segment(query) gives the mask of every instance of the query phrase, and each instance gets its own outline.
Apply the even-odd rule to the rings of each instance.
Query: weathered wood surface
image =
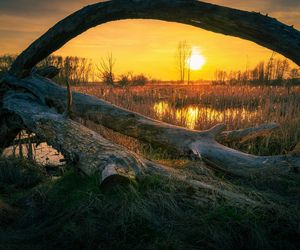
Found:
[[[145,175],[161,175],[178,179],[187,183],[197,189],[212,193],[226,199],[245,205],[245,204],[257,206],[260,203],[238,192],[238,190],[228,190],[218,186],[207,184],[193,177],[178,169],[172,169],[161,165],[137,155],[120,146],[116,145],[89,129],[46,106],[39,104],[37,97],[30,93],[18,93],[14,91],[8,91],[3,98],[3,109],[10,110],[19,115],[25,128],[35,133],[38,139],[47,141],[53,147],[64,154],[68,161],[72,162],[74,167],[87,175],[99,174],[100,186],[105,190],[113,186],[120,184],[126,184]]]
[[[288,174],[292,168],[300,168],[300,156],[285,155],[279,156],[257,156],[244,153],[224,146],[217,142],[216,139],[223,131],[226,125],[218,125],[207,131],[195,131],[161,122],[151,119],[139,114],[116,106],[95,97],[79,93],[73,92],[73,114],[85,120],[89,120],[123,134],[139,139],[139,140],[163,147],[182,155],[186,155],[192,157],[196,157],[217,168],[240,175],[249,175],[249,169],[270,168],[276,169],[283,173]],[[50,80],[36,75],[20,80],[11,76],[7,76],[6,81],[10,86],[19,87],[27,89],[40,99],[40,103],[45,103],[62,113],[66,110],[67,91]],[[274,123],[263,127],[230,132],[226,132],[224,136],[229,135],[235,135],[238,140],[245,137],[253,136],[262,131],[265,133],[277,127]]]
[[[72,14],[59,22],[33,43],[18,57],[11,68],[10,73],[18,77],[22,77],[28,75],[33,67],[40,61],[61,47],[70,40],[89,29],[98,25],[115,20],[139,18],[146,19],[153,19],[180,23],[190,25],[211,31],[237,37],[251,41],[282,54],[300,65],[300,32],[292,27],[284,24],[271,17],[252,12],[243,11],[211,4],[195,0],[129,0],[125,1],[121,0],[113,0],[98,3],[88,6]]]
[[[143,175],[151,173],[160,174],[167,174],[168,172],[165,168],[157,164],[135,154],[129,151],[125,148],[112,143],[93,131],[45,106],[38,103],[36,97],[29,93],[18,93],[10,91],[6,93],[3,99],[4,104],[3,109],[16,113],[22,120],[27,129],[35,133],[38,138],[45,141],[54,148],[63,154],[68,161],[73,163],[74,166],[85,174],[90,176],[96,173],[102,174],[102,182],[107,186],[111,182],[124,182],[124,179],[131,180],[138,179]],[[108,174],[107,167],[114,165],[114,174]]]
[[[276,123],[270,123],[266,124],[263,124],[259,126],[243,129],[236,130],[230,131],[225,131],[221,132],[219,136],[217,136],[217,140],[221,142],[238,142],[242,143],[252,139],[254,138],[261,137],[269,136],[273,131],[279,128],[279,125]]]
[[[126,1],[112,0],[88,6],[59,22],[18,56],[7,75],[1,81],[0,108],[1,116],[0,127],[4,128],[0,135],[1,142],[0,147],[5,145],[1,141],[9,142],[20,129],[25,128],[35,133],[39,138],[43,139],[63,154],[85,174],[90,175],[96,172],[103,173],[103,180],[129,180],[146,172],[166,174],[170,171],[113,143],[64,115],[67,107],[67,91],[50,80],[40,76],[32,69],[37,63],[62,46],[71,39],[92,27],[109,21],[132,18],[155,19],[191,25],[213,31],[250,40],[280,53],[300,64],[300,32],[271,18],[259,14],[222,7],[193,0],[130,0]],[[73,93],[72,114],[77,118],[89,120],[118,132],[152,144],[164,147],[179,154],[201,159],[212,166],[236,174],[246,176],[252,175],[254,171],[266,169],[276,170],[281,174],[290,174],[292,170],[298,170],[300,166],[300,156],[296,154],[277,156],[256,156],[240,152],[224,146],[217,142],[216,138],[223,140],[241,140],[264,134],[276,128],[276,124],[271,124],[239,131],[223,132],[225,125],[218,125],[207,131],[194,131],[157,121],[115,106],[97,98],[78,93]]]

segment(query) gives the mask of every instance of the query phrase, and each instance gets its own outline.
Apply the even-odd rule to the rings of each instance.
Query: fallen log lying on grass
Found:
[[[53,110],[38,104],[36,97],[28,93],[20,93],[8,92],[4,97],[4,108],[8,110],[13,110],[22,120],[25,126],[35,133],[38,139],[47,141],[49,144],[64,154],[67,160],[78,170],[88,176],[97,174],[101,175],[100,182],[101,189],[106,189],[117,184],[129,183],[133,181],[138,180],[145,175],[155,175],[172,176],[191,185],[197,189],[206,190],[213,193],[217,193],[224,198],[243,204],[258,205],[258,202],[244,195],[232,190],[225,190],[221,187],[218,187],[206,184],[190,176],[186,176],[183,172],[163,166],[138,155],[126,149],[107,140],[98,134],[76,122]]]
[[[300,64],[300,32],[272,18],[255,13],[246,12],[192,0],[162,0],[128,1],[114,0],[91,5],[71,15],[57,24],[32,44],[16,59],[7,75],[2,79],[1,84],[0,108],[1,114],[7,114],[0,124],[2,129],[0,136],[1,142],[0,147],[7,145],[21,128],[27,129],[46,141],[63,154],[78,168],[87,175],[93,174],[97,171],[103,173],[103,183],[108,178],[116,177],[120,180],[130,180],[132,175],[136,177],[143,172],[165,173],[170,171],[111,142],[80,124],[63,115],[67,107],[67,91],[50,80],[40,76],[31,69],[40,61],[62,46],[71,39],[90,28],[109,21],[131,18],[138,18],[155,19],[182,23],[229,35],[240,37],[257,43],[280,53]],[[264,156],[257,156],[244,153],[224,146],[217,142],[216,138],[223,140],[242,140],[257,136],[275,129],[277,125],[273,124],[237,131],[223,132],[225,125],[218,125],[207,131],[195,131],[160,122],[115,106],[94,97],[78,93],[73,93],[73,101],[72,114],[75,118],[92,121],[118,132],[190,157],[200,159],[213,166],[231,173],[250,177],[254,171],[265,169],[275,170],[282,174],[290,174],[290,170],[300,169],[300,155]]]
[[[218,125],[207,131],[195,131],[161,122],[148,118],[144,116],[115,106],[107,102],[91,96],[74,92],[73,95],[73,115],[84,120],[89,120],[120,133],[164,148],[184,156],[196,157],[217,168],[239,175],[247,176],[251,173],[251,169],[267,168],[271,167],[282,173],[288,174],[292,168],[299,168],[300,164],[300,157],[288,155],[276,156],[255,156],[237,151],[219,144],[215,139],[219,136],[224,139],[236,139],[238,142],[244,138],[254,137],[270,131],[278,127],[276,124],[263,125],[260,127],[236,131],[228,131],[222,134],[226,126],[222,124]],[[8,75],[5,81],[12,87],[26,89],[39,99],[40,103],[47,103],[49,107],[54,108],[63,114],[66,107],[66,101],[61,100],[67,100],[67,91],[50,80],[36,75],[20,80]]]
[[[140,178],[144,174],[148,173],[163,174],[168,173],[163,167],[133,153],[124,148],[113,143],[105,139],[96,133],[49,108],[39,104],[34,96],[28,93],[22,93],[8,92],[3,99],[4,104],[3,108],[7,110],[13,110],[22,120],[25,127],[37,135],[37,137],[45,141],[54,148],[60,151],[71,164],[82,172],[87,175],[92,175],[96,173],[102,174],[102,185],[108,185],[112,182],[122,182]]]
[[[221,132],[217,137],[217,141],[221,143],[221,144],[226,143],[243,143],[249,140],[254,139],[260,137],[270,136],[272,133],[280,127],[277,123],[266,123],[268,124],[264,124],[254,127],[236,130],[226,131]],[[42,140],[33,135],[30,135],[30,141],[28,137],[24,138],[18,139],[13,140],[11,144],[5,146],[12,146],[16,145],[25,144],[29,142],[39,144],[43,142]],[[89,125],[85,124],[85,126],[89,127]],[[295,152],[296,148],[291,152]],[[84,120],[84,122],[86,121],[88,120]]]

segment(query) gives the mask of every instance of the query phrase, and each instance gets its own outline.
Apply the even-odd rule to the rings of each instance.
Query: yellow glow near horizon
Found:
[[[198,79],[210,80],[214,79],[216,69],[221,69],[228,72],[242,70],[254,68],[261,61],[268,61],[273,51],[262,47],[252,42],[203,30],[195,27],[176,23],[166,22],[155,20],[137,20],[133,19],[110,22],[89,30],[73,39],[56,52],[57,55],[86,57],[92,59],[94,64],[99,63],[100,59],[112,52],[116,62],[114,70],[116,75],[124,74],[127,72],[142,73],[155,79],[164,80],[178,80],[179,76],[177,66],[176,55],[179,42],[186,38],[188,44],[193,44],[192,58],[199,62],[198,55],[203,56],[200,61],[206,60],[201,66],[201,71],[195,71],[191,68],[194,72],[191,76],[191,80],[200,80]],[[2,50],[0,41],[0,52]],[[145,28],[148,28],[145,34]]]
[[[198,70],[202,69],[202,68],[206,62],[206,60],[204,56],[202,55],[198,49],[198,48],[193,47],[191,56],[189,57],[187,61],[188,67],[192,70]]]
[[[131,19],[121,21],[109,22],[89,30],[73,39],[55,52],[55,55],[84,57],[90,59],[94,65],[98,63],[109,54],[112,53],[116,61],[114,72],[116,76],[130,72],[137,74],[142,73],[152,78],[160,80],[178,80],[179,78],[176,55],[179,42],[186,38],[187,43],[193,45],[194,50],[192,54],[191,71],[191,80],[193,81],[214,79],[216,69],[221,69],[228,72],[254,68],[260,61],[268,61],[273,51],[262,47],[252,42],[203,30],[192,26],[156,20]],[[34,32],[26,33],[21,39],[17,39],[19,36],[15,34],[9,39],[6,35],[0,38],[0,54],[11,54],[20,53],[35,39],[45,31],[45,27],[50,27],[54,23],[44,23],[39,27],[33,30],[39,30],[38,34]],[[97,81],[97,69],[93,67],[92,72],[96,72],[92,75],[91,81]],[[194,69],[199,68],[199,62],[206,60],[199,71],[194,71]],[[28,28],[33,29],[32,24],[27,24]],[[22,20],[18,20],[17,24],[22,24]],[[291,67],[297,67],[293,63]],[[4,19],[0,17],[0,22]],[[10,27],[7,22],[6,26]],[[148,32],[144,32],[146,28]],[[278,54],[277,58],[281,58]],[[199,55],[204,57],[199,58]]]

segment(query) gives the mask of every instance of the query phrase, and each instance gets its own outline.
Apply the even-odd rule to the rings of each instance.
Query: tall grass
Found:
[[[99,187],[99,176],[83,177],[69,171],[59,178],[54,179],[50,177],[42,182],[37,183],[27,191],[14,189],[1,200],[3,194],[0,189],[0,221],[2,215],[13,215],[10,220],[4,221],[0,228],[0,249],[128,249],[275,249],[297,249],[298,239],[296,216],[300,213],[291,206],[284,210],[280,205],[268,206],[248,206],[221,197],[203,188],[198,190],[179,180],[153,176],[144,177],[139,183],[121,187],[117,187],[104,192]],[[201,179],[206,183],[215,182],[226,183],[217,177],[202,175]],[[226,189],[237,189],[231,184],[225,184]],[[1,159],[0,166],[6,166],[5,162]],[[39,172],[38,167],[32,166]],[[238,188],[242,194],[242,188]]]
[[[245,128],[269,122],[276,122],[280,124],[280,129],[270,137],[257,139],[243,144],[229,145],[248,152],[260,155],[269,154],[284,154],[292,150],[299,140],[300,134],[300,87],[293,87],[289,89],[283,87],[265,86],[223,86],[201,85],[178,86],[166,85],[156,85],[139,86],[123,88],[114,88],[97,85],[88,85],[84,86],[77,86],[75,90],[93,95],[125,108],[165,122],[198,130],[204,130],[209,128],[218,123],[225,123],[228,130]]]

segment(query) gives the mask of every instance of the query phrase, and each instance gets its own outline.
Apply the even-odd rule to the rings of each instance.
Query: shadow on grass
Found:
[[[0,205],[0,216],[14,215],[12,219],[2,224],[0,228],[0,249],[276,249],[297,249],[299,245],[299,236],[297,216],[287,209],[265,208],[238,206],[224,200],[208,203],[201,202],[190,192],[187,184],[176,180],[153,176],[144,177],[141,182],[113,188],[105,192],[99,189],[99,177],[96,175],[92,177],[82,177],[70,170],[60,177],[56,178],[49,176],[38,166],[31,163],[30,167],[12,159],[0,159],[0,187],[10,187],[9,193],[6,188],[1,188]],[[28,181],[28,170],[32,178],[32,182]],[[12,170],[16,165],[22,170]]]

